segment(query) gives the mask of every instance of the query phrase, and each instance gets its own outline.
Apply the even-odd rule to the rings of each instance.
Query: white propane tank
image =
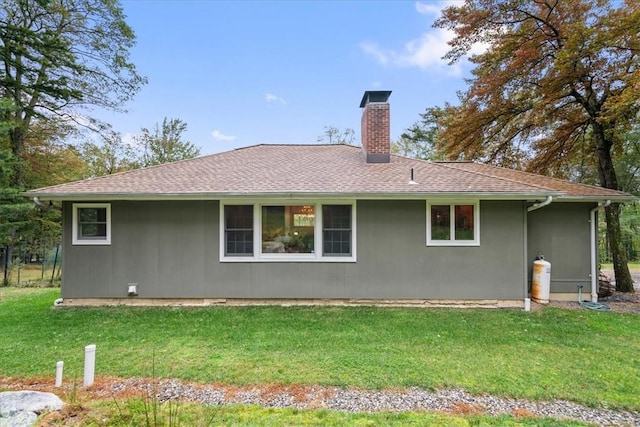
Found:
[[[538,260],[537,258],[533,263],[532,286],[532,298],[535,302],[543,304],[549,304],[550,287],[551,263],[544,260],[541,255]]]

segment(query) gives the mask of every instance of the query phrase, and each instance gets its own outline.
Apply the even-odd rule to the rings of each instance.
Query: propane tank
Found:
[[[535,302],[543,304],[549,304],[550,287],[551,263],[545,260],[542,255],[537,257],[533,264],[532,283],[532,298]]]

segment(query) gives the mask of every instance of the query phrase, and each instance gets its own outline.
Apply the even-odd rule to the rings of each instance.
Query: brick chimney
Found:
[[[359,107],[364,108],[361,121],[362,143],[363,153],[367,163],[390,163],[390,106],[388,101],[391,91],[366,91]]]

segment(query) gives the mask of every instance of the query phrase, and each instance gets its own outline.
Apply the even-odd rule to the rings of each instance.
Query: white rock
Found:
[[[0,426],[5,427],[28,427],[36,425],[38,415],[33,412],[28,412],[22,411],[20,412],[16,412],[9,415],[0,415]]]
[[[37,420],[38,414],[51,410],[61,410],[65,403],[54,394],[45,392],[27,391],[18,391],[16,392],[0,392],[0,426],[5,427],[24,427],[34,425]]]

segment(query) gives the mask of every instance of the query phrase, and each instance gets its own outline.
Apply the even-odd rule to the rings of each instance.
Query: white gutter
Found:
[[[536,203],[531,206],[527,208],[527,212],[531,212],[535,210],[539,209],[548,205],[552,203],[553,197],[551,196],[547,196],[546,200],[542,202]]]
[[[597,224],[595,220],[595,214],[598,209],[605,208],[611,204],[611,200],[608,200],[603,203],[601,202],[594,208],[590,212],[590,232],[591,268],[591,302],[598,302],[597,286],[598,276],[596,261],[597,261],[597,244],[596,240],[597,232]]]
[[[35,204],[44,209],[45,209],[48,207],[44,204],[43,204],[39,198],[39,197],[35,196],[37,197],[33,197],[33,200]]]

